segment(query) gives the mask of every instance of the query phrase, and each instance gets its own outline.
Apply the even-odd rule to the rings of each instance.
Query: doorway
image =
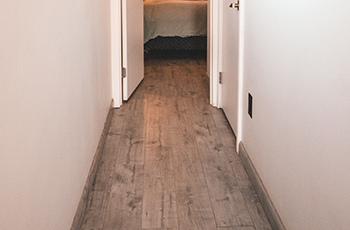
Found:
[[[123,91],[122,99],[127,100],[125,93],[125,82],[130,82],[130,78],[137,75],[131,73],[136,68],[140,69],[137,71],[141,73],[142,65],[135,63],[135,59],[140,63],[140,57],[144,56],[141,46],[145,40],[140,44],[140,38],[149,37],[149,34],[143,35],[141,31],[134,26],[135,24],[142,25],[144,23],[142,14],[143,6],[140,5],[140,1],[136,0],[111,0],[117,2],[119,1],[121,5],[118,10],[115,6],[115,10],[123,11],[124,13],[122,17],[123,31],[120,35],[123,39],[123,43],[119,45],[123,47],[122,59],[123,71],[121,68],[119,73],[123,73],[123,81],[115,78],[118,83],[119,91],[115,85],[113,86],[115,92],[118,92],[119,100],[115,107],[119,107],[122,103],[120,91]],[[174,8],[174,2],[178,2],[178,11],[180,15],[186,10],[187,15],[192,15],[193,24],[191,28],[188,23],[191,18],[184,16],[181,18],[175,17],[176,21],[182,22],[183,27],[187,27],[182,31],[170,29],[164,31],[164,29],[160,29],[160,35],[167,35],[166,33],[173,31],[181,34],[173,34],[176,35],[181,35],[177,37],[187,37],[186,34],[195,36],[189,36],[189,38],[183,40],[190,40],[193,46],[201,43],[195,40],[198,36],[203,45],[203,39],[201,39],[201,35],[203,35],[203,31],[208,34],[208,42],[204,41],[204,49],[197,53],[204,53],[204,56],[207,55],[207,60],[208,68],[207,75],[211,82],[215,82],[215,76],[212,77],[212,73],[216,71],[211,71],[213,63],[218,62],[213,60],[219,56],[214,54],[214,58],[211,58],[212,54],[211,50],[213,46],[209,43],[213,43],[218,36],[211,38],[209,33],[211,25],[209,22],[211,17],[209,17],[211,8],[208,4],[213,4],[214,1],[172,1],[172,3],[164,4],[159,4],[159,1],[153,0],[153,6],[154,5],[159,8]],[[136,88],[138,84],[143,79],[137,79],[133,87]],[[136,46],[138,50],[137,52],[131,51],[131,52],[127,49],[135,49]],[[116,41],[116,38],[111,41],[117,43],[122,41]],[[187,49],[187,54],[193,52],[188,50]],[[171,53],[173,54],[180,53],[177,51]],[[114,19],[111,24],[116,24]],[[133,39],[138,39],[137,42],[131,40]],[[197,20],[202,17],[205,20]],[[207,47],[207,54],[205,54],[205,50]],[[165,16],[159,15],[160,18]],[[117,45],[114,47],[118,47],[118,43]],[[116,64],[118,62],[112,62]],[[128,63],[134,63],[131,65]],[[213,90],[209,91],[213,93]],[[128,95],[131,95],[129,91]],[[148,1],[152,1],[152,0],[145,0]],[[204,8],[203,3],[205,3]],[[130,56],[134,55],[134,57]]]
[[[206,56],[207,42],[207,0],[190,1],[186,0],[177,1],[171,0],[144,0],[144,44],[146,58],[148,56],[168,55],[180,58],[182,56],[187,56],[203,54],[204,58]]]
[[[226,33],[226,35],[238,34],[238,21],[233,22],[224,20],[222,14],[232,14],[234,10],[233,6],[234,2],[226,0],[207,0],[207,7],[207,69],[206,73],[209,80],[210,104],[216,107],[220,108],[224,105],[224,111],[233,114],[231,121],[234,125],[234,130],[236,134],[238,108],[237,107],[238,103],[224,103],[230,101],[230,95],[224,93],[236,90],[238,95],[237,83],[238,79],[238,61],[231,64],[227,57],[231,56],[227,50],[233,50],[232,46],[228,49],[222,46],[230,45],[230,37],[225,37],[223,41],[224,31],[233,31],[233,33]],[[143,29],[134,29],[139,27],[143,28],[144,19],[143,16],[143,5],[137,0],[111,0],[116,5],[120,4],[119,7],[115,5],[114,10],[119,10],[119,15],[124,11],[122,23],[127,30],[123,30],[123,33],[119,32],[120,37],[123,37],[123,51],[122,56],[124,69],[120,68],[118,77],[117,66],[113,79],[117,82],[113,86],[117,101],[114,107],[120,107],[122,103],[121,91],[124,95],[124,101],[127,99],[125,95],[131,95],[132,89],[126,94],[125,93],[125,83],[134,82],[134,84],[131,88],[135,89],[142,79],[138,78],[135,82],[130,80],[133,76],[144,76],[143,72],[140,74],[143,71],[144,41]],[[112,39],[112,43],[116,43],[118,48],[118,41],[121,48],[121,39]],[[131,74],[132,68],[138,68],[139,74]],[[233,65],[237,68],[233,69],[225,68],[225,64],[227,66]],[[133,49],[138,46],[137,52],[127,50],[131,47]],[[223,72],[224,80],[219,80],[219,75]],[[112,18],[112,27],[118,22]],[[227,77],[235,77],[234,81],[227,80]],[[132,39],[137,41],[135,46],[131,41]],[[235,46],[238,47],[238,35],[237,37]],[[187,4],[195,2],[201,1],[187,1]],[[119,63],[117,61],[113,61],[113,66]],[[238,13],[234,13],[237,20],[238,18]],[[238,97],[232,98],[236,102]],[[236,57],[238,57],[238,49],[236,52]],[[231,20],[233,17],[225,17]],[[138,24],[134,28],[132,24]],[[136,57],[128,56],[129,55],[136,55]],[[159,2],[159,0],[152,0],[155,2]],[[222,63],[225,57],[226,62]],[[231,26],[234,22],[236,26]],[[136,60],[142,64],[137,64]],[[123,82],[121,74],[123,72]],[[227,10],[228,6],[231,9]]]

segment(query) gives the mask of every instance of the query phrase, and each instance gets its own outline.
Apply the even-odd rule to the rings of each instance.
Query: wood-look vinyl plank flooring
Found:
[[[88,205],[84,215],[84,222],[80,229],[87,230],[139,230],[143,229],[152,230],[272,230],[255,191],[235,150],[235,137],[223,112],[209,105],[209,86],[206,77],[206,59],[150,59],[145,61],[145,78],[129,100],[121,108],[113,110],[113,116],[103,153],[93,187],[89,192]]]

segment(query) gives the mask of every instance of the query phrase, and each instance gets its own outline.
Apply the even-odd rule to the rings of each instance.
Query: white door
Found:
[[[221,101],[221,106],[225,113],[230,123],[232,128],[236,135],[238,131],[238,92],[239,88],[238,83],[238,68],[239,64],[238,60],[239,54],[239,13],[238,8],[235,7],[236,0],[222,0],[222,34],[222,60]]]
[[[123,54],[122,63],[124,69],[123,72],[123,100],[128,100],[129,98],[140,83],[144,76],[143,49],[143,0],[122,0],[122,50]]]

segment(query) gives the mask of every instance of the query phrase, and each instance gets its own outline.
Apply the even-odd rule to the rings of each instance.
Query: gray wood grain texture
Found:
[[[145,78],[130,99],[121,108],[113,110],[113,116],[103,152],[93,185],[89,192],[88,207],[84,211],[84,223],[78,229],[97,230],[101,229],[110,230],[118,229],[133,230],[145,229],[150,230],[246,230],[271,229],[255,191],[235,150],[235,137],[222,111],[209,105],[209,87],[206,74],[206,60],[154,60],[145,61]]]
[[[142,211],[143,190],[144,172],[145,133],[146,119],[145,120],[147,105],[145,99],[136,99],[133,101],[129,101],[121,111],[122,114],[125,109],[125,120],[122,131],[119,147],[120,148],[117,159],[110,178],[111,184],[109,198],[103,225],[103,229],[127,229],[134,230],[141,229],[142,219],[141,221]],[[109,144],[113,145],[116,143],[111,143]]]
[[[146,143],[145,160],[145,168],[143,202],[142,223],[142,228],[177,228],[178,224],[176,200],[175,190],[174,171],[168,122],[168,118],[165,100],[160,99],[161,96],[153,95],[147,95],[148,106],[147,113]]]
[[[255,228],[253,227],[231,227],[227,228],[219,228],[216,230],[255,230]]]
[[[117,165],[114,174],[112,178],[114,180],[112,184],[107,208],[105,216],[104,221],[103,229],[125,229],[136,230],[141,229],[142,195],[143,184],[144,166],[139,164],[126,164],[124,165]]]
[[[189,230],[192,229],[215,229],[216,227],[214,215],[210,201],[205,179],[198,152],[197,144],[194,136],[190,129],[186,130],[178,129],[174,127],[171,131],[172,142],[174,158],[174,165],[176,169],[176,173],[175,177],[177,193],[177,201],[179,224],[179,229]]]
[[[217,224],[219,227],[236,226],[252,226],[253,224],[248,210],[243,197],[240,191],[239,185],[223,148],[223,144],[218,136],[218,132],[209,115],[202,115],[208,118],[206,123],[199,124],[195,124],[194,128],[197,134],[196,136],[199,148],[199,152],[201,153],[202,162],[208,186],[208,188],[212,202]]]

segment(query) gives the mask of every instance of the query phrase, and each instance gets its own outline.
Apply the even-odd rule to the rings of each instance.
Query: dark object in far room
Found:
[[[165,59],[169,58],[184,59],[205,59],[207,52],[207,36],[195,36],[183,38],[179,37],[162,37],[158,36],[157,38],[149,40],[148,42],[144,44],[145,55],[145,59]]]

